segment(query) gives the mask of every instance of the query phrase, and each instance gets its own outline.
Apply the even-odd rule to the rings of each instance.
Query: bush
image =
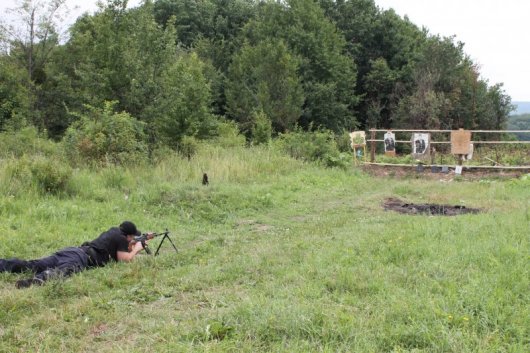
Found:
[[[179,153],[186,157],[189,161],[193,155],[197,152],[199,144],[198,143],[197,139],[192,136],[184,136],[181,140],[178,145],[178,149]]]
[[[150,156],[150,160],[152,164],[156,165],[162,162],[175,155],[176,155],[176,153],[173,149],[166,145],[160,144],[159,144],[154,147],[152,147],[152,150]]]
[[[345,130],[341,133],[336,135],[335,139],[337,144],[337,147],[340,152],[349,153],[350,153],[351,156],[352,150],[351,141],[350,137],[350,133]]]
[[[60,149],[58,144],[39,135],[38,130],[34,127],[26,127],[17,131],[12,131],[0,133],[0,158],[8,158],[12,157],[19,158],[25,155],[43,155],[48,156],[57,155]]]
[[[246,140],[244,136],[240,134],[239,129],[236,122],[229,120],[223,120],[218,125],[218,136],[214,139],[220,147],[232,147],[243,146],[246,144]]]
[[[252,142],[257,145],[260,144],[266,144],[270,142],[272,134],[272,123],[268,116],[261,110],[253,113],[253,124],[251,132],[252,134]]]
[[[103,110],[88,106],[88,114],[79,114],[80,120],[71,125],[67,131],[64,140],[67,154],[71,161],[76,163],[129,165],[144,162],[147,158],[147,146],[145,142],[144,124],[125,112],[117,113],[113,112],[114,102],[106,102]]]
[[[17,195],[21,191],[28,188],[31,184],[32,180],[31,166],[30,161],[27,157],[20,158],[3,161],[2,165],[1,186],[2,194],[7,195]]]
[[[318,161],[328,167],[347,167],[349,163],[349,158],[347,154],[341,154],[338,149],[333,133],[329,130],[303,131],[299,128],[293,132],[281,135],[279,141],[281,148],[293,158],[309,161]]]
[[[56,194],[63,191],[66,191],[68,184],[72,176],[72,168],[67,164],[57,160],[39,157],[31,162],[31,171],[33,179],[37,186],[40,192]]]
[[[35,189],[42,194],[47,193],[56,194],[67,190],[73,174],[72,168],[66,163],[60,159],[41,156],[37,156],[32,159],[26,156],[5,161],[0,180],[2,180],[2,190],[5,195],[16,195],[23,191],[27,192]]]

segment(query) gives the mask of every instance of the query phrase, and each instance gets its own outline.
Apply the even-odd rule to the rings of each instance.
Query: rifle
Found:
[[[178,251],[176,247],[172,241],[169,235],[169,230],[168,232],[167,228],[165,232],[157,233],[145,233],[138,236],[135,236],[133,240],[134,243],[138,242],[142,242],[141,243],[147,254],[151,254],[152,253],[146,242],[147,241],[159,236],[163,236],[162,240],[159,244],[154,256],[158,255],[161,246],[165,239],[168,239],[171,244],[177,253],[178,253]]]

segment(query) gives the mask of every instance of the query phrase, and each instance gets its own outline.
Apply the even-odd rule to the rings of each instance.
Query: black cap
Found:
[[[141,233],[136,227],[134,223],[129,221],[123,221],[125,222],[121,223],[119,227],[121,231],[124,235],[134,235],[138,236],[142,234]]]

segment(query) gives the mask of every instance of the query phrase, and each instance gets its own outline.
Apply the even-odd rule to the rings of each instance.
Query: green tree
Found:
[[[207,0],[203,1],[185,0],[157,0],[154,5],[154,12],[157,23],[163,26],[174,26],[176,31],[174,40],[182,46],[194,49],[198,53],[202,60],[209,62],[215,70],[210,70],[207,74],[211,84],[213,103],[212,111],[219,115],[224,115],[226,106],[225,87],[225,78],[234,53],[240,49],[243,43],[240,34],[242,29],[247,22],[255,16],[257,6],[254,0]]]
[[[482,129],[499,130],[506,129],[510,113],[514,110],[510,97],[505,94],[502,84],[497,84],[492,86],[488,86],[486,81],[479,80],[474,88],[473,107],[474,115],[476,116],[477,128]],[[489,134],[489,138],[495,138],[494,135]]]
[[[186,47],[197,47],[197,42],[205,41],[214,47],[205,50],[204,54],[213,54],[208,57],[214,61],[215,67],[227,69],[231,54],[238,48],[236,39],[244,26],[255,15],[256,3],[252,0],[207,0],[203,1],[187,0],[157,0],[154,5],[154,13],[157,23],[164,26],[173,25],[176,29],[176,42]],[[200,46],[204,46],[203,42]]]
[[[400,18],[393,10],[385,11],[379,10],[373,0],[355,0],[343,1],[319,0],[327,16],[334,21],[343,34],[348,44],[346,48],[350,56],[357,65],[358,71],[356,93],[361,98],[357,107],[361,127],[391,127],[395,123],[395,112],[402,97],[410,94],[413,81],[411,74],[411,66],[426,35],[407,19]],[[379,87],[384,90],[378,92]]]
[[[453,37],[441,38],[437,36],[428,38],[423,44],[416,59],[411,66],[414,82],[411,95],[403,97],[401,114],[400,121],[408,120],[407,125],[413,127],[453,129],[461,128],[472,129],[502,129],[511,110],[510,98],[502,91],[502,85],[488,86],[488,82],[481,79],[478,67],[464,54],[464,44],[460,42],[455,43]],[[417,114],[411,114],[411,110],[423,113]]]
[[[266,144],[270,142],[272,135],[272,125],[271,121],[264,112],[262,110],[253,112],[253,118],[254,124],[252,127],[252,142],[255,144]]]
[[[480,79],[480,74],[474,63],[463,52],[464,44],[459,42],[455,43],[453,37],[445,38],[430,35],[427,29],[420,29],[405,17],[401,18],[393,10],[381,11],[372,0],[353,0],[343,1],[319,0],[327,16],[333,20],[345,36],[348,52],[358,65],[358,82],[356,93],[362,97],[358,109],[362,127],[393,127],[456,128],[461,127],[474,128],[498,125],[506,120],[506,110],[510,109],[509,98],[497,86],[489,87],[487,82]]]
[[[27,70],[29,82],[33,82],[37,79],[38,71],[42,70],[53,48],[58,42],[58,32],[59,22],[68,11],[65,0],[18,0],[15,8],[9,10],[10,13],[15,16],[15,23],[6,23],[4,20],[0,25],[0,29],[4,34],[3,38],[8,41],[7,46],[13,49],[17,49],[21,50],[23,63]]]
[[[200,136],[213,128],[212,117],[209,110],[211,103],[210,86],[203,71],[207,71],[206,65],[196,56],[176,47],[175,40],[176,33],[172,24],[163,28],[156,23],[153,13],[153,4],[148,2],[139,8],[126,11],[121,1],[111,6],[104,7],[94,16],[85,16],[75,24],[65,54],[70,60],[65,71],[72,81],[72,89],[78,93],[78,102],[72,102],[72,110],[77,110],[84,101],[96,107],[106,100],[117,101],[117,109],[126,111],[148,124],[146,129],[152,144],[160,138],[176,147],[182,135]]]
[[[15,8],[9,10],[12,21],[4,20],[0,22],[0,39],[8,54],[19,67],[15,72],[19,72],[23,67],[26,72],[25,76],[19,76],[25,79],[27,99],[26,100],[28,120],[41,129],[47,129],[46,116],[42,115],[41,107],[47,103],[39,93],[40,89],[47,79],[45,69],[55,48],[59,42],[59,35],[60,23],[64,15],[68,14],[68,8],[65,0],[17,0]]]
[[[149,110],[155,127],[157,136],[163,140],[169,146],[177,148],[183,136],[206,137],[215,133],[215,120],[210,111],[211,98],[209,85],[204,75],[204,64],[195,53],[180,55],[173,65],[167,68],[162,75],[159,93],[154,97],[154,101]]]
[[[260,11],[256,19],[249,22],[245,29],[245,36],[251,45],[256,45],[260,42],[272,38],[282,39],[293,54],[297,55],[301,59],[298,74],[303,85],[305,98],[300,123],[308,128],[310,125],[326,127],[338,132],[345,128],[350,129],[357,125],[353,109],[358,99],[354,92],[356,80],[356,69],[353,60],[344,54],[346,43],[336,27],[325,16],[323,11],[314,0],[290,0],[285,3],[267,2],[260,7]]]
[[[238,121],[243,131],[249,131],[255,123],[253,119],[255,111],[263,111],[271,120],[274,130],[281,132],[294,127],[297,120],[300,116],[304,99],[301,84],[297,75],[298,59],[291,54],[283,42],[271,39],[259,43],[255,46],[245,45],[239,53],[235,55],[229,70],[226,92],[228,113]]]
[[[212,36],[214,30],[212,21],[215,17],[216,7],[215,3],[211,1],[181,0],[160,0],[155,2],[154,12],[155,18],[157,22],[163,25],[169,24],[175,27],[177,35],[176,41],[187,47],[191,47],[192,45],[199,37],[203,36],[208,38]]]
[[[77,22],[72,29],[69,52],[79,59],[78,63],[73,62],[76,84],[80,90],[82,100],[90,105],[97,106],[101,105],[104,100],[118,101],[119,109],[125,109],[123,103],[131,84],[131,80],[135,73],[131,68],[129,57],[130,51],[134,51],[134,46],[139,40],[132,40],[141,33],[136,32],[135,13],[126,10],[127,1],[114,1],[108,0],[106,5],[95,16],[86,16]],[[150,33],[142,33],[146,36],[150,38]],[[148,48],[144,48],[146,53]]]
[[[24,71],[12,61],[10,57],[3,54],[0,58],[0,132],[10,128],[17,129],[26,124],[26,119],[28,112],[28,95],[26,83],[26,76]]]
[[[398,77],[396,71],[390,69],[384,58],[379,58],[370,62],[371,66],[370,71],[364,76],[364,84],[365,94],[363,99],[366,107],[366,125],[370,127],[390,127],[392,122],[390,118],[383,120],[386,115],[385,112],[391,109],[394,88]]]

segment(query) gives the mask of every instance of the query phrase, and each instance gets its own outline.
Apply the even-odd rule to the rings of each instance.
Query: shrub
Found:
[[[333,133],[329,130],[303,131],[298,128],[293,132],[281,135],[279,141],[281,148],[292,157],[298,159],[310,161],[317,161],[322,163],[328,167],[347,167],[349,158],[346,154],[341,154],[338,149]]]
[[[144,124],[125,112],[117,113],[113,112],[113,108],[116,102],[106,102],[103,109],[87,106],[88,114],[79,114],[80,119],[68,128],[64,139],[67,155],[73,162],[82,163],[129,165],[145,161],[147,157],[147,147],[145,143]]]
[[[23,158],[11,159],[2,162],[2,172],[1,179],[2,181],[1,186],[2,194],[7,195],[17,195],[21,191],[28,188],[31,185],[32,177],[30,160],[26,157],[21,157]]]
[[[218,136],[214,139],[220,147],[230,147],[245,146],[246,140],[244,136],[240,134],[239,129],[236,122],[229,120],[223,120],[218,125]]]
[[[150,148],[152,148],[150,155],[150,161],[155,165],[159,164],[160,163],[175,155],[176,154],[174,150],[168,146],[163,144],[159,144]]]
[[[56,194],[67,190],[73,174],[72,168],[65,162],[55,157],[50,158],[42,156],[38,156],[31,158],[24,156],[23,158],[11,159],[4,161],[2,172],[0,175],[0,180],[2,180],[1,190],[4,195],[16,195],[21,192],[28,192],[35,190],[41,193],[47,193]]]
[[[38,157],[31,162],[31,172],[33,180],[38,187],[40,192],[56,194],[62,191],[66,191],[69,182],[72,176],[72,170],[69,165],[56,159],[51,159],[42,157]]]
[[[39,154],[47,156],[57,155],[59,152],[58,144],[39,135],[38,130],[34,127],[26,127],[20,130],[4,132],[0,134],[0,157],[6,158],[13,157],[19,158],[25,155],[34,155]]]
[[[337,147],[340,152],[350,153],[351,155],[352,151],[351,142],[350,136],[348,131],[345,130],[341,133],[336,135],[335,139],[337,144]]]
[[[271,140],[272,132],[272,123],[268,116],[261,110],[253,113],[253,125],[251,130],[252,136],[252,142],[257,145],[258,144],[267,144]]]
[[[184,136],[181,140],[178,145],[178,149],[179,153],[186,157],[189,161],[190,160],[192,156],[196,153],[199,145],[197,139],[192,136]]]

